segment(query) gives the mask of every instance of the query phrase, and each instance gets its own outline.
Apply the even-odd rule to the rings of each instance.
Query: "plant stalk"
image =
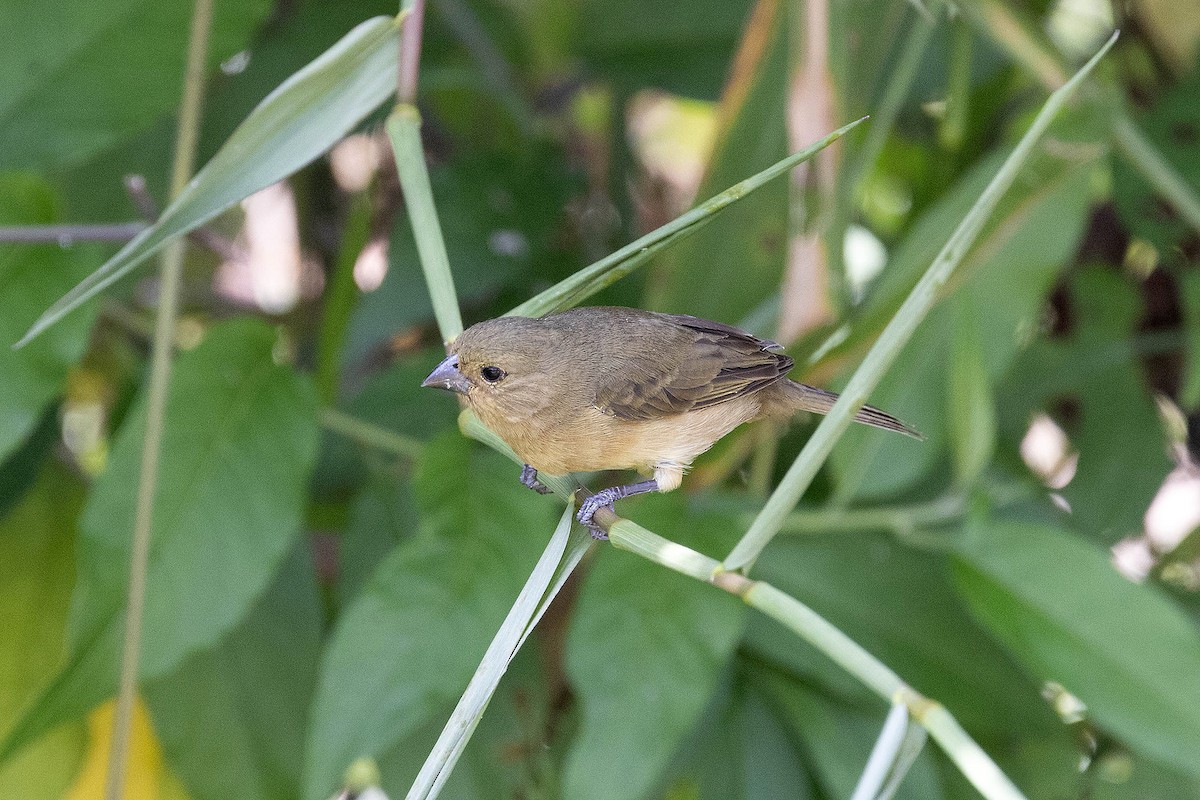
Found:
[[[131,549],[130,572],[120,676],[105,786],[106,800],[119,800],[123,793],[139,667],[148,557],[171,370],[171,359],[185,244],[180,238],[166,248],[162,259],[159,306],[155,324],[148,389],[146,432],[143,447]],[[171,187],[173,199],[182,192],[194,170],[203,99],[209,35],[212,26],[213,0],[195,0],[190,30],[180,115],[176,138]]]

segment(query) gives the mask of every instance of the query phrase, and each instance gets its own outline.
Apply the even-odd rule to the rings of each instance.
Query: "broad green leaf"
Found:
[[[178,358],[170,389],[147,578],[141,675],[146,679],[164,675],[190,654],[212,645],[243,619],[270,583],[301,530],[305,493],[317,446],[315,394],[309,382],[273,360],[276,332],[261,322],[242,319],[215,327],[197,349]],[[124,618],[130,544],[145,422],[144,395],[135,405],[115,441],[107,468],[94,485],[81,524],[77,586],[72,605],[70,658],[56,680],[28,714],[6,747],[17,746],[54,724],[88,710],[114,690]]]
[[[286,81],[261,102],[224,145],[153,224],[126,245],[116,255],[50,307],[26,333],[25,342],[135,268],[168,241],[198,227],[250,194],[282,179],[322,154],[395,91],[398,27],[396,18],[378,17],[361,23],[330,49]]]
[[[46,306],[97,265],[101,254],[93,245],[64,248],[54,245],[2,245],[0,249],[0,354],[0,450],[2,462],[39,423],[45,407],[61,390],[69,368],[82,356],[95,313],[94,308],[77,316],[40,341],[16,352],[10,348]],[[59,204],[54,194],[43,181],[28,175],[0,174],[0,225],[48,224],[60,221]]]
[[[1071,507],[1070,524],[1075,529],[1107,544],[1141,530],[1145,511],[1172,465],[1168,457],[1165,433],[1139,365],[1134,336],[1143,312],[1140,291],[1127,280],[1100,268],[1081,271],[1070,286],[1072,311],[1079,324],[1070,339],[1040,342],[1019,360],[1007,384],[999,387],[1009,427],[1025,426],[1035,410],[1056,412],[1068,402],[1076,411],[1062,422],[1073,449],[1080,453],[1072,481],[1061,491]]]
[[[427,726],[458,698],[554,528],[561,506],[522,487],[518,480],[519,469],[500,455],[475,447],[452,431],[430,443],[413,485],[422,520],[415,536],[395,548],[340,617],[322,659],[318,689],[311,712],[303,795],[314,800],[327,796],[338,783],[343,771],[356,757],[386,753],[404,737]]]
[[[704,710],[741,631],[742,605],[708,586],[621,551],[606,550],[590,572],[581,592],[567,643],[566,667],[582,706],[581,729],[564,766],[563,795],[580,800],[637,800],[651,789]],[[687,543],[703,550],[728,548],[734,528],[732,521],[713,515],[687,515],[681,496],[647,497],[637,501],[633,517],[658,530],[685,529],[696,538]],[[620,780],[613,780],[614,769],[620,773]]]
[[[223,800],[234,797],[246,800],[290,800],[298,796],[307,713],[315,683],[324,614],[307,543],[301,543],[289,554],[273,583],[236,628],[214,646],[188,657],[178,668],[146,685],[143,689],[165,757],[194,800]]]
[[[818,784],[828,797],[850,797],[867,762],[886,715],[886,709],[865,710],[817,693],[802,684],[763,672],[755,672],[750,681],[777,711],[786,725],[799,740]],[[943,796],[938,773],[927,749],[917,759],[900,785],[895,797],[905,800],[934,800]]]
[[[136,133],[178,107],[192,7],[189,3],[146,0],[68,0],[54,5],[54,24],[48,24],[44,6],[29,0],[0,1],[0,18],[4,19],[4,47],[0,49],[0,73],[7,77],[0,85],[0,168],[57,168],[80,163]],[[210,37],[209,64],[214,65],[243,49],[273,6],[267,0],[246,0],[236,3],[215,3]]]
[[[983,525],[959,549],[954,558],[954,574],[959,590],[977,618],[1040,680],[1058,682],[1087,706],[1089,716],[1136,750],[1194,776],[1200,776],[1200,680],[1200,630],[1153,586],[1134,584],[1117,574],[1106,551],[1054,527],[1022,523],[997,522]]]
[[[26,705],[43,689],[62,660],[66,623],[74,571],[75,524],[83,499],[82,485],[58,467],[46,468],[29,494],[0,521],[0,617],[5,621],[0,631],[0,736],[6,737]],[[11,760],[0,764],[0,796],[36,800],[59,799],[75,777],[87,740],[82,722],[63,726]]]
[[[945,555],[913,550],[884,535],[865,533],[853,536],[777,537],[756,567],[758,576],[814,609],[898,673],[917,690],[943,703],[960,722],[981,736],[999,739],[1023,732],[1054,730],[1054,720],[1032,684],[1000,647],[996,647],[962,607],[949,576]],[[806,644],[787,637],[778,625],[760,615],[753,615],[748,626],[747,646],[754,652],[801,677],[845,696],[870,701],[870,696]]]
[[[1087,157],[1059,157],[1043,153],[1026,166],[1021,179],[1001,201],[992,218],[961,265],[956,295],[936,306],[869,400],[917,427],[928,438],[924,444],[855,426],[847,432],[829,460],[839,481],[838,495],[845,500],[886,497],[907,488],[930,474],[943,459],[949,425],[945,377],[951,369],[948,342],[957,336],[955,319],[974,326],[988,380],[993,386],[1001,380],[1036,323],[1045,297],[1060,271],[1074,254],[1089,214],[1090,178],[1096,163],[1094,151],[1083,150]],[[985,159],[916,224],[891,260],[876,289],[871,316],[893,309],[948,237],[997,169],[1000,154]]]
[[[339,542],[337,561],[338,572],[337,589],[338,601],[344,605],[356,596],[379,566],[398,544],[415,533],[419,519],[415,507],[409,482],[381,469],[369,475],[363,487],[350,506],[347,527]]]
[[[685,313],[735,324],[777,289],[785,265],[788,236],[789,182],[778,180],[729,210],[704,230],[666,252],[658,262],[647,299],[647,306],[664,312]],[[705,197],[785,157],[788,147],[784,117],[790,65],[787,34],[789,14],[784,4],[763,4],[750,19],[742,46],[743,62],[724,91],[720,117],[725,121],[697,196]]]

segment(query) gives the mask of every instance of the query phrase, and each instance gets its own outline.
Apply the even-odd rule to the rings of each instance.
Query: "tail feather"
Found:
[[[788,380],[786,384],[791,404],[796,411],[806,411],[826,415],[840,395],[836,393]],[[925,437],[918,431],[891,414],[869,405],[863,405],[855,415],[855,421],[878,428],[898,432],[922,441]]]

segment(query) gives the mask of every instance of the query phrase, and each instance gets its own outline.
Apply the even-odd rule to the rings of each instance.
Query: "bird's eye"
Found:
[[[489,383],[494,384],[498,382],[505,377],[506,373],[499,367],[493,365],[483,366],[480,372],[482,378]]]

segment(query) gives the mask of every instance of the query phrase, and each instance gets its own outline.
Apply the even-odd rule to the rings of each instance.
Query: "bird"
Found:
[[[473,324],[447,346],[448,355],[421,384],[458,393],[479,419],[509,445],[523,462],[520,483],[542,494],[550,491],[537,476],[615,470],[635,470],[650,478],[601,490],[582,501],[576,517],[599,540],[608,536],[595,520],[595,512],[631,495],[675,490],[693,461],[741,424],[762,419],[786,420],[801,412],[828,413],[838,394],[788,379],[794,363],[780,345],[725,324],[696,317],[623,307],[587,306],[536,317],[506,316]],[[865,405],[855,415],[857,422],[921,439],[921,433],[883,410]]]

